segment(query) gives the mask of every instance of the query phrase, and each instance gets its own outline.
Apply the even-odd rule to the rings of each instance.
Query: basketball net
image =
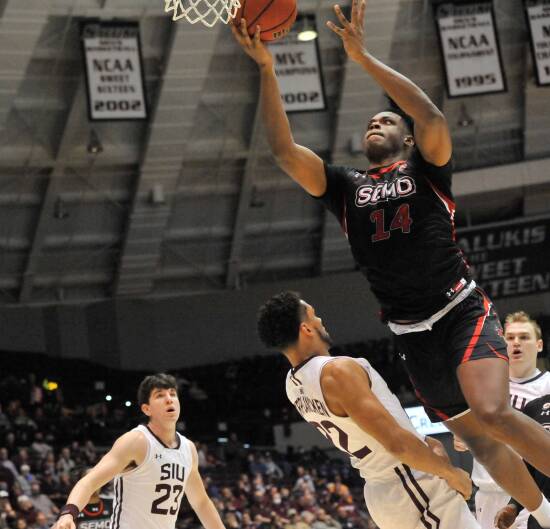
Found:
[[[212,27],[219,21],[225,24],[234,18],[241,5],[239,0],[165,0],[165,12],[171,14],[174,22],[185,18],[191,25],[200,22],[208,27]]]

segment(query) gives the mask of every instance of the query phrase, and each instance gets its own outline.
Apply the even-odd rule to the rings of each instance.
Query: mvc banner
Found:
[[[546,85],[550,85],[550,0],[525,0],[525,6],[530,34],[531,46],[536,74],[537,83],[541,86]]]
[[[135,24],[108,24],[88,23],[82,25],[82,44],[85,59],[89,116],[91,120],[138,120],[147,118],[147,109],[139,33],[139,26]]]
[[[449,97],[454,97],[502,92],[506,90],[506,84],[500,52],[493,9],[492,1],[479,1],[477,2],[452,2],[440,4],[434,6],[439,39],[446,75],[446,82]]]
[[[291,32],[284,38],[269,45],[275,61],[275,70],[279,84],[283,103],[286,112],[309,111],[326,110],[326,105],[319,53],[316,39],[304,42],[298,41],[296,33]]]
[[[490,298],[494,299],[512,296],[520,296],[550,291],[550,217],[543,217],[533,220],[521,220],[513,222],[506,222],[458,230],[457,241],[472,269],[475,280],[487,293]]]

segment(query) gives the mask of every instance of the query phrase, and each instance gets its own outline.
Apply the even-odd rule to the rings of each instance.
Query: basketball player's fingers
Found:
[[[344,15],[341,10],[340,6],[337,3],[334,7],[334,11],[340,22],[344,27],[346,29],[350,28],[350,23]]]
[[[240,45],[241,43],[242,45],[243,41],[242,35],[239,29],[236,25],[232,25],[231,28],[231,30],[235,38]]]
[[[326,26],[339,36],[342,37],[344,33],[344,31],[343,29],[336,26],[333,22],[329,21],[327,21],[326,24]]]
[[[356,23],[358,14],[358,0],[352,0],[351,19],[351,23],[354,24]]]
[[[243,39],[243,43],[249,48],[252,46],[252,42],[249,35],[247,27],[246,21],[243,17],[243,19],[241,19],[241,34]]]
[[[261,28],[258,24],[256,27],[256,30],[254,36],[254,44],[255,46],[259,46],[261,43]]]
[[[360,0],[359,10],[358,19],[359,23],[362,25],[364,24],[365,16],[366,4],[367,4],[366,0]]]

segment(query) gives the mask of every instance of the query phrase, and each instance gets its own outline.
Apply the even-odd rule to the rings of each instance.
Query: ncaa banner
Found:
[[[470,265],[476,282],[494,299],[513,296],[520,296],[550,291],[550,217],[540,217],[538,218],[504,222],[458,230],[457,241]]]
[[[86,71],[89,115],[90,120],[138,120],[147,118],[147,109],[138,24],[107,24],[89,23],[83,24],[81,32]]]
[[[440,45],[445,69],[447,89],[449,97],[454,97],[502,92],[506,90],[506,83],[500,53],[493,10],[491,1],[466,2],[454,2],[439,4],[434,7]]]
[[[275,70],[279,85],[284,106],[286,112],[309,111],[325,110],[326,106],[324,88],[317,44],[317,39],[305,42],[298,41],[297,34],[291,33],[281,40],[268,45],[272,52],[275,63]]]
[[[541,86],[546,85],[550,85],[550,0],[525,0],[525,6],[530,34],[531,46],[536,72],[537,83]]]

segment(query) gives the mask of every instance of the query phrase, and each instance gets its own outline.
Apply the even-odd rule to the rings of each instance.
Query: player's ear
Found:
[[[404,142],[407,147],[413,147],[415,144],[414,136],[410,135],[406,135],[404,139]]]
[[[538,353],[542,352],[543,348],[543,341],[544,340],[541,339],[537,340],[537,353]]]
[[[141,405],[141,409],[142,413],[149,417],[151,414],[150,410],[150,406],[149,405],[144,403],[144,404]]]

